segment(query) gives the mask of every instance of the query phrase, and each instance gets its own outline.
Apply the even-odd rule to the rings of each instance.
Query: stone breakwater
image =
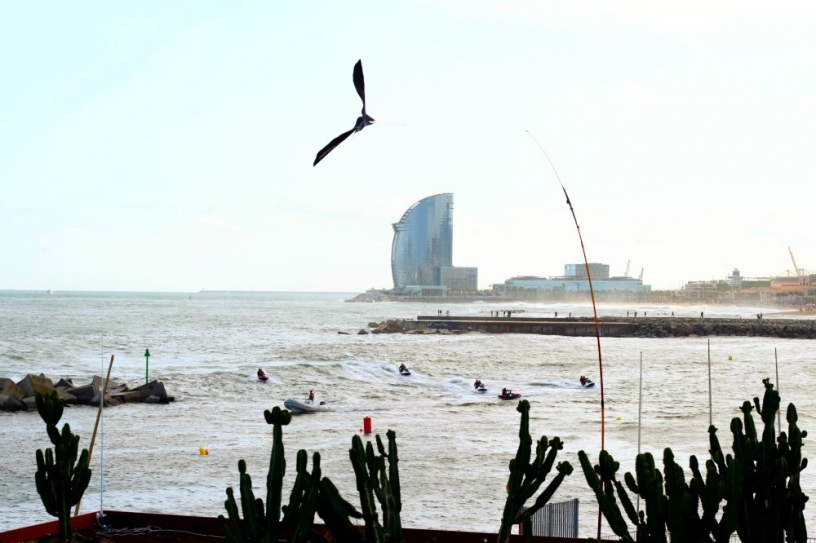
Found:
[[[102,396],[100,392],[103,387],[103,378],[95,375],[90,383],[76,386],[71,379],[60,378],[56,382],[42,374],[29,374],[16,384],[12,379],[0,377],[0,411],[36,410],[36,393],[45,394],[55,391],[66,406],[87,404],[85,405],[98,406]],[[161,381],[154,381],[131,389],[125,384],[120,384],[110,381],[105,392],[104,399],[106,407],[120,405],[124,403],[143,403],[164,404],[174,401],[174,397],[167,395],[164,385]]]
[[[816,339],[816,327],[813,320],[776,319],[772,320],[759,319],[755,320],[739,319],[649,319],[644,318],[633,324],[632,331],[632,337],[645,337],[656,338],[667,337],[722,336],[768,337],[800,339]]]
[[[654,338],[677,337],[724,336],[767,337],[805,339],[816,339],[816,321],[800,319],[709,319],[672,317],[632,318],[602,317],[599,322],[602,337],[639,337]],[[454,335],[468,333],[517,333],[572,336],[595,336],[594,319],[585,317],[577,318],[494,317],[446,316],[419,316],[415,319],[390,319],[385,321],[368,323],[369,330],[363,328],[358,331],[357,335],[390,333]]]

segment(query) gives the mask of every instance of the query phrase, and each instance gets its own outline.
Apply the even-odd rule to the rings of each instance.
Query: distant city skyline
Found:
[[[590,261],[609,264],[611,275],[639,275],[655,290],[680,288],[686,281],[726,278],[736,267],[748,278],[791,271],[790,246],[800,268],[816,269],[816,244],[811,217],[816,195],[816,71],[811,68],[816,42],[816,4],[802,1],[675,1],[655,3],[620,0],[597,2],[472,1],[302,4],[173,2],[50,4],[12,0],[3,4],[0,20],[0,64],[6,84],[0,88],[0,289],[195,292],[200,290],[357,292],[391,286],[392,223],[413,203],[431,194],[452,193],[456,196],[455,263],[478,267],[481,289],[519,275],[558,276],[566,263],[582,262],[577,235],[558,182],[527,130],[545,147],[573,201]],[[360,58],[365,66],[366,104],[377,122],[354,135],[314,168],[315,151],[355,123],[361,103],[352,83],[352,68]]]

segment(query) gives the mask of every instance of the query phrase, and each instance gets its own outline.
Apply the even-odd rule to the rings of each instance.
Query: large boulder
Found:
[[[25,396],[24,392],[13,380],[6,378],[0,378],[0,394],[2,394],[14,397],[19,400],[22,400]]]
[[[93,377],[92,383],[94,387],[95,392],[97,392],[103,387],[104,378],[98,375]],[[112,380],[110,380],[107,385],[108,390],[119,387],[120,385],[116,383]]]
[[[139,386],[133,390],[140,393],[142,401],[144,401],[150,396],[157,396],[160,400],[167,401],[167,394],[163,383],[159,381],[155,381]]]
[[[120,399],[114,398],[106,394],[105,397],[105,407],[110,407],[120,405],[124,402]],[[95,406],[98,407],[100,402],[101,392],[89,402],[91,406]]]
[[[10,411],[25,410],[26,406],[20,398],[6,394],[0,394],[0,410]]]
[[[72,381],[73,380],[61,378],[54,386],[57,389],[62,388],[67,389],[74,388],[75,386]]]
[[[98,392],[91,383],[83,386],[67,389],[66,392],[70,394],[76,398],[78,403],[83,404],[89,403],[97,394]]]
[[[142,401],[142,397],[140,391],[122,391],[118,392],[111,392],[108,397],[126,403],[138,403]]]
[[[68,404],[72,405],[78,403],[78,399],[71,394],[67,392],[67,389],[60,387],[56,389],[57,394],[64,404]]]
[[[36,396],[36,394],[46,394],[54,390],[53,382],[48,378],[42,375],[38,376],[33,374],[29,374],[16,384],[23,390],[24,398],[32,398]]]

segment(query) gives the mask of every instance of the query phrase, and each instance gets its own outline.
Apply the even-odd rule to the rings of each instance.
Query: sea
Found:
[[[19,380],[30,372],[84,384],[105,373],[113,356],[111,380],[134,387],[158,378],[176,400],[168,405],[128,404],[104,409],[92,456],[93,479],[82,501],[82,511],[114,510],[212,516],[224,513],[225,488],[238,485],[238,461],[245,458],[257,497],[264,495],[273,432],[262,413],[289,398],[305,398],[310,390],[333,408],[332,412],[296,415],[283,431],[287,462],[284,500],[293,481],[296,451],[320,452],[322,470],[350,502],[360,505],[348,453],[353,435],[369,441],[391,429],[397,435],[404,527],[496,532],[505,502],[508,464],[518,450],[520,417],[516,402],[499,400],[499,390],[509,387],[530,402],[530,431],[534,439],[558,437],[565,443],[556,461],[570,463],[575,470],[556,491],[552,503],[579,498],[579,536],[594,537],[599,507],[581,472],[577,452],[584,449],[595,462],[601,447],[600,376],[596,338],[474,333],[455,335],[357,334],[371,322],[438,314],[485,316],[497,310],[535,317],[591,316],[590,304],[477,303],[346,303],[355,293],[271,293],[211,292],[183,293],[45,292],[0,291],[0,376]],[[680,464],[688,467],[689,457],[708,458],[708,420],[714,422],[723,447],[731,447],[730,423],[743,401],[762,396],[764,377],[779,385],[783,405],[796,404],[801,429],[816,431],[815,341],[751,337],[691,337],[683,338],[601,338],[605,403],[605,447],[621,465],[620,474],[633,470],[637,451],[652,453],[661,466],[663,450],[670,446]],[[0,412],[0,531],[51,520],[37,495],[35,451],[50,446],[43,422],[35,412]],[[814,318],[776,313],[771,307],[599,305],[600,316],[620,316],[637,311],[640,318],[675,316],[715,318]],[[89,447],[97,414],[96,408],[79,406],[66,409],[62,421],[81,437],[80,447]],[[816,473],[806,468],[800,481],[806,494],[816,495]],[[582,389],[577,379],[584,374],[598,383],[594,389]],[[488,394],[474,392],[474,379],[487,383]],[[806,522],[814,531],[814,508],[808,503]],[[365,417],[371,417],[373,435],[362,434]],[[265,384],[255,377],[260,367],[271,377]],[[406,378],[397,371],[405,363],[413,373]],[[806,437],[805,457],[811,456],[812,438]],[[602,535],[613,535],[605,521]]]

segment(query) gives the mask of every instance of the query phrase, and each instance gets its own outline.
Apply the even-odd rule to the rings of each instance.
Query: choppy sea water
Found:
[[[83,500],[83,511],[104,509],[216,516],[224,511],[225,487],[238,485],[237,461],[244,457],[258,493],[264,488],[272,437],[262,411],[312,390],[335,407],[334,412],[296,416],[284,430],[288,487],[293,483],[295,452],[301,448],[321,453],[323,471],[353,504],[358,499],[348,453],[352,436],[360,432],[364,417],[372,417],[374,432],[397,431],[405,527],[496,531],[503,507],[508,463],[517,450],[519,417],[514,402],[502,402],[495,394],[506,386],[530,401],[532,438],[559,436],[566,443],[557,460],[570,462],[577,469],[561,486],[552,501],[580,498],[580,536],[594,536],[598,507],[580,471],[576,452],[584,449],[596,460],[600,445],[599,389],[580,389],[576,380],[584,373],[599,382],[595,339],[551,336],[469,334],[454,336],[354,335],[369,322],[450,311],[452,315],[486,315],[497,308],[524,311],[523,316],[591,315],[589,305],[549,304],[485,304],[343,303],[354,294],[236,293],[161,294],[0,292],[0,375],[18,380],[30,372],[85,382],[104,371],[111,355],[115,355],[111,380],[137,386],[145,381],[145,348],[150,350],[149,378],[161,379],[177,401],[168,405],[124,405],[106,409],[93,456],[94,476]],[[643,353],[642,448],[661,462],[663,448],[671,445],[679,462],[687,467],[689,454],[707,458],[709,409],[707,338],[607,339],[602,339],[606,404],[606,446],[625,471],[633,471],[638,444],[639,358]],[[762,377],[775,379],[774,349],[778,349],[780,389],[784,406],[795,403],[803,430],[816,431],[816,401],[813,394],[815,341],[787,339],[711,337],[713,420],[724,446],[731,442],[729,423],[743,401],[762,394]],[[0,531],[48,520],[34,485],[35,449],[50,446],[38,413],[0,413]],[[627,310],[653,315],[751,317],[761,311],[773,318],[768,308],[602,305],[600,315],[625,315]],[[60,424],[68,422],[87,448],[96,416],[95,408],[67,408]],[[801,480],[805,493],[816,495],[816,474],[806,469]],[[491,391],[481,396],[471,387],[476,377],[486,382]],[[254,377],[260,366],[272,377],[265,385]],[[396,372],[402,362],[414,372],[406,378]],[[805,514],[811,530],[816,517],[810,507]],[[804,454],[812,458],[810,436]],[[198,447],[206,447],[211,454],[201,457]]]

